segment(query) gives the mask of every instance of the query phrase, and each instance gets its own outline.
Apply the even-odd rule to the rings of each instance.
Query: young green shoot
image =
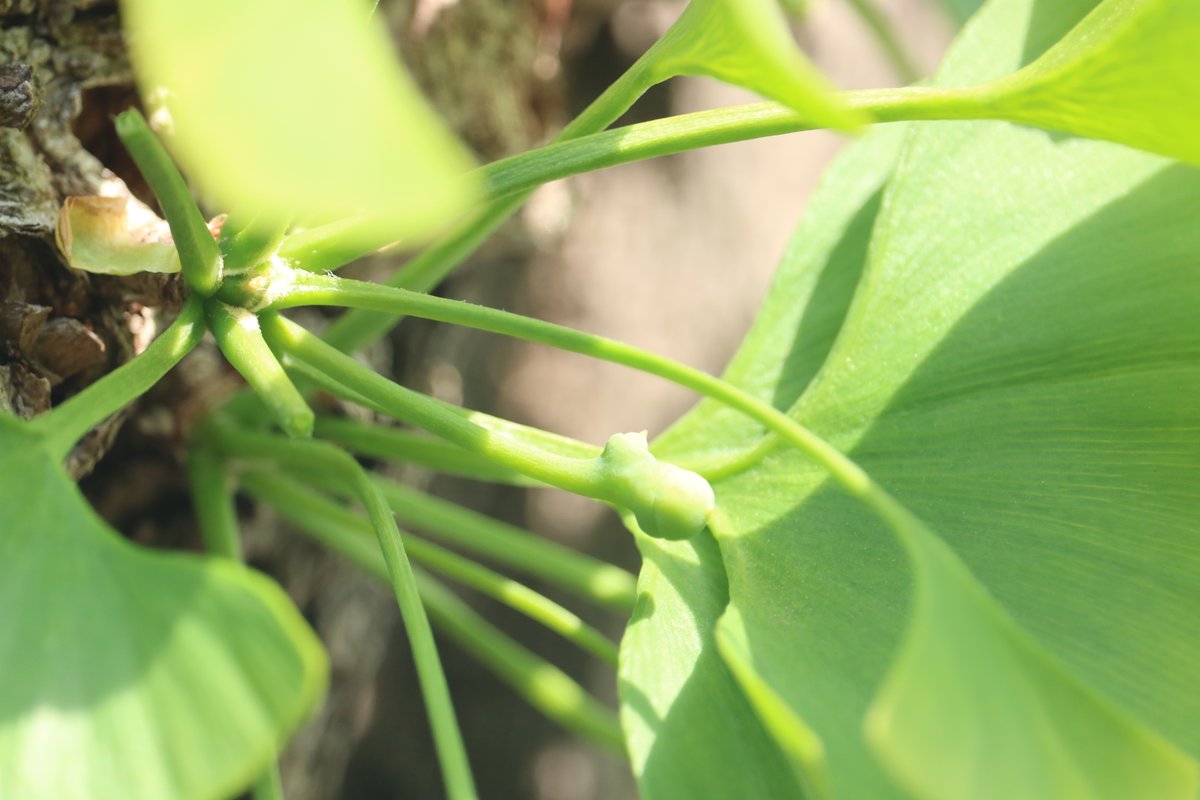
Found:
[[[161,205],[177,249],[184,278],[192,290],[203,297],[211,296],[220,284],[222,269],[221,253],[180,172],[139,111],[132,108],[116,116],[115,123],[117,133]]]
[[[263,339],[257,316],[242,308],[228,305],[215,298],[205,301],[204,308],[209,327],[226,359],[238,371],[271,411],[282,430],[294,438],[307,438],[311,436],[314,417],[313,412]]]
[[[290,321],[271,313],[261,315],[263,330],[272,347],[312,366],[357,395],[369,398],[397,419],[408,422],[550,485],[634,511],[646,533],[672,539],[688,538],[702,531],[715,504],[711,488],[700,476],[651,457],[645,445],[645,438],[631,434],[614,436],[599,457],[582,459],[561,456],[512,437],[498,435],[418,393],[401,387],[363,366]]]

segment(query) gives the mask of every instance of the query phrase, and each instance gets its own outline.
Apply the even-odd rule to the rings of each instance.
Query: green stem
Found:
[[[413,259],[387,283],[392,286],[427,292],[464,260],[522,204],[531,190],[545,183],[576,174],[710,146],[814,129],[812,123],[791,109],[775,103],[759,103],[692,113],[586,135],[581,128],[549,145],[489,164],[479,170],[493,200],[466,224]],[[908,88],[843,92],[838,96],[848,107],[868,112],[876,122],[915,120],[987,119],[993,116],[978,94],[967,89]],[[355,221],[343,221],[288,237],[279,254],[301,269],[322,271],[335,269],[351,259],[338,243],[358,237]],[[324,339],[347,353],[379,337],[397,321],[393,316],[358,309],[343,316],[327,329]]]
[[[254,786],[252,793],[252,800],[284,800],[284,794],[282,784],[277,766],[273,765],[270,769],[261,776]]]
[[[231,274],[237,274],[254,267],[267,259],[276,252],[286,233],[290,223],[280,222],[265,223],[259,218],[239,218],[235,212],[224,224],[219,245],[222,254],[225,271]]]
[[[550,181],[605,168],[716,145],[812,130],[813,123],[789,108],[776,103],[764,102],[679,115],[611,130],[569,141],[558,142],[488,164],[479,170],[493,197],[523,192]],[[923,87],[893,88],[838,93],[846,107],[867,112],[875,122],[988,118],[988,109],[976,93],[968,89],[946,89]]]
[[[877,41],[899,76],[906,83],[912,83],[920,77],[919,71],[890,24],[879,9],[869,0],[849,0],[850,4],[857,13]]]
[[[218,345],[231,365],[238,371],[271,411],[282,429],[291,437],[308,438],[312,433],[314,413],[284,370],[263,338],[257,317],[245,309],[228,305],[215,298],[205,301],[205,314]]]
[[[151,388],[200,341],[204,332],[202,303],[197,299],[189,299],[173,324],[148,346],[145,351],[127,363],[106,375],[51,411],[36,418],[31,425],[42,433],[51,451],[59,458],[65,458],[77,442],[95,426]]]
[[[546,597],[519,583],[432,543],[405,534],[406,548],[413,559],[424,566],[489,596],[548,628],[574,644],[607,662],[615,665],[618,653],[612,642],[573,613]],[[275,507],[281,515],[298,525],[305,525],[305,518],[310,518],[314,526],[356,531],[361,538],[371,537],[371,529],[368,523],[348,509],[330,500],[307,484],[283,475],[257,472],[243,476],[243,485],[257,499]],[[386,567],[378,557],[373,571],[377,574]]]
[[[407,524],[458,547],[535,576],[567,592],[625,615],[631,614],[636,597],[636,578],[626,570],[582,554],[516,527],[382,478],[374,479],[396,515]]]
[[[195,513],[206,550],[213,555],[239,562],[244,560],[238,528],[234,494],[222,462],[214,451],[204,446],[194,446],[189,450],[187,463]],[[284,800],[277,764],[273,763],[259,778],[252,791],[253,800]]]
[[[193,291],[204,297],[210,296],[220,283],[222,266],[220,250],[183,178],[163,146],[137,109],[131,109],[118,115],[115,120],[116,131],[158,200],[168,223],[180,261],[184,279]]]
[[[591,497],[604,494],[604,480],[596,460],[561,456],[510,437],[496,434],[417,392],[401,387],[326,344],[298,325],[274,314],[262,314],[263,331],[273,347],[313,367],[358,395],[370,398],[393,417],[418,426],[458,445],[478,453],[505,467],[565,490]]]
[[[354,492],[365,509],[385,560],[388,574],[409,638],[448,794],[451,800],[475,800],[477,795],[444,673],[426,614],[416,587],[415,578],[393,515],[385,500],[354,459],[334,446],[320,442],[291,440],[214,424],[211,428],[213,444],[228,455],[252,461],[266,459],[273,462],[302,463],[343,481],[347,490]]]
[[[309,292],[325,301],[361,302],[372,307],[394,307],[412,314],[502,334],[598,358],[662,377],[744,413],[822,466],[848,492],[862,500],[897,531],[924,531],[924,525],[873,481],[856,464],[831,445],[777,409],[718,377],[631,345],[503,311],[340,278],[310,276],[313,282],[296,286],[295,298]],[[287,323],[285,347],[360,393],[382,399],[400,388],[321,343],[298,326]],[[454,431],[463,444],[540,479],[535,447],[517,457],[505,448],[480,443],[472,432],[464,436]],[[416,423],[447,438],[456,439],[420,422]]]
[[[507,220],[518,210],[538,183],[530,184],[524,193],[492,200],[463,224],[415,257],[388,281],[390,285],[421,291],[429,291],[465,260]],[[629,109],[653,83],[648,70],[649,59],[642,58],[611,85],[559,134],[555,141],[562,142],[604,130]],[[295,259],[299,268],[318,271],[332,270],[365,253],[358,246],[346,246],[354,239],[346,233],[355,233],[352,225],[339,227],[335,224],[325,230],[315,229],[288,239],[279,252],[282,257]],[[387,314],[358,311],[344,315],[327,329],[324,339],[343,352],[352,352],[385,334],[399,320]],[[391,243],[380,241],[377,246],[382,247]]]
[[[584,458],[565,456],[520,439],[491,430],[421,394],[396,384],[318,339],[303,328],[273,313],[261,315],[266,335],[275,348],[320,373],[345,390],[352,399],[368,398],[372,405],[399,420],[414,424],[443,438],[548,485],[632,511],[646,534],[673,539],[688,538],[703,529],[714,502],[712,489],[700,476],[656,459],[649,453],[645,434],[618,434],[611,437],[598,457]]]
[[[594,700],[581,686],[558,668],[539,658],[488,623],[439,583],[421,576],[420,587],[432,617],[445,634],[487,666],[537,709],[569,730],[622,754],[625,748],[624,737],[615,715]]]
[[[620,749],[623,741],[619,726],[613,715],[593,699],[574,681],[555,667],[534,655],[477,615],[435,581],[418,572],[417,587],[431,617],[441,630],[512,687],[534,707],[563,726],[600,744]],[[326,517],[319,508],[310,508],[311,513],[297,514],[294,521],[301,530],[350,560],[375,577],[386,580],[387,574],[380,561],[379,552],[357,528],[358,517],[353,525],[347,524],[341,512]],[[243,487],[253,495],[272,503],[273,485],[280,483],[277,475],[256,471],[243,473]],[[277,505],[282,511],[287,505]]]
[[[546,345],[622,365],[663,378],[729,404],[737,389],[718,378],[665,357],[622,342],[500,310],[415,292],[327,275],[314,275],[302,273],[294,280],[283,281],[287,286],[287,296],[278,297],[270,307],[275,309],[312,304],[351,306],[404,314],[473,328]],[[375,384],[361,393],[376,396],[386,379],[377,376]],[[339,381],[348,369],[348,364],[340,374],[328,373]],[[514,467],[528,475],[528,465],[522,464]],[[320,366],[336,360],[327,356]],[[455,441],[450,435],[434,430],[438,434]],[[472,441],[465,445],[476,449]]]
[[[296,284],[295,293],[277,304],[285,305],[302,297],[318,302],[361,304],[373,308],[390,308],[414,315],[511,336],[619,364],[661,377],[739,410],[811,456],[828,470],[851,492],[867,500],[876,490],[859,468],[822,440],[793,421],[785,414],[721,379],[665,357],[621,342],[503,311],[408,291],[329,276],[306,276],[303,284]],[[346,356],[322,359],[321,368],[340,362],[344,367],[333,378],[353,377],[364,385],[364,393],[382,397],[380,385],[390,383],[370,372],[374,385],[366,387],[365,376],[355,375],[345,366]],[[311,354],[315,348],[304,347],[303,358]],[[880,502],[877,496],[872,502],[876,508]],[[483,454],[493,456],[493,452],[483,449]]]
[[[314,436],[336,443],[360,455],[413,464],[451,475],[518,486],[535,486],[539,484],[519,473],[499,466],[471,451],[421,432],[333,417],[317,417],[314,427]]]
[[[211,449],[202,445],[194,445],[189,448],[187,463],[195,513],[201,534],[208,552],[237,561],[243,560],[232,487],[221,461]]]

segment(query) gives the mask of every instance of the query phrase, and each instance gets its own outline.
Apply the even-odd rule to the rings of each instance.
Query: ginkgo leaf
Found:
[[[682,543],[651,538],[637,531],[635,522],[626,517],[645,561],[639,578],[637,604],[621,643],[619,686],[622,702],[621,718],[634,771],[644,800],[657,800],[746,797],[781,798],[793,797],[801,789],[788,765],[722,663],[714,639],[715,624],[727,602],[727,587],[716,544],[706,532]]]
[[[868,120],[863,114],[845,107],[834,95],[827,81],[800,52],[791,36],[786,17],[777,0],[692,0],[679,19],[643,60],[656,82],[678,75],[708,76],[742,87],[791,107],[819,126],[854,130]]]
[[[875,798],[1194,797],[1200,742],[1200,699],[1191,687],[1200,666],[1200,555],[1192,542],[1200,522],[1200,407],[1200,328],[1194,320],[1200,288],[1200,233],[1191,214],[1200,195],[1200,174],[1158,158],[1101,142],[1058,139],[1002,123],[936,125],[914,131],[876,217],[867,223],[864,274],[824,364],[790,413],[851,456],[944,540],[902,541],[802,455],[779,447],[744,454],[748,428],[683,424],[659,452],[729,453],[737,473],[714,483],[718,501],[713,522],[742,634],[740,657],[823,745],[834,796]],[[1089,2],[1034,3],[1028,0],[989,5],[957,45],[940,80],[953,85],[980,84],[1032,60],[1090,11]],[[808,363],[774,372],[751,351],[801,340],[810,308],[795,314],[779,292],[739,356],[740,380],[759,396],[779,402],[803,382]]]
[[[917,797],[941,800],[1029,797],[1064,798],[1129,798],[1190,800],[1198,787],[1196,766],[1186,756],[1091,692],[1046,654],[1005,615],[946,546],[930,536],[911,535],[908,544],[915,562],[915,606],[902,651],[867,719],[867,735],[895,777]]]
[[[1200,165],[1200,68],[1196,56],[1200,45],[1200,3],[1176,0],[1106,0],[1042,57],[1012,75],[973,92],[991,115],[1024,123],[1122,143]]]
[[[311,0],[207,1],[122,0],[123,17],[140,86],[156,113],[151,117],[192,179],[225,208],[234,208],[265,226],[296,218],[310,224],[366,214],[397,239],[427,235],[448,222],[475,197],[475,186],[463,176],[472,164],[462,148],[435,117],[397,61],[381,25],[360,4]],[[378,239],[380,230],[363,230],[363,238]]]
[[[22,421],[0,414],[0,664],[0,796],[29,800],[223,800],[246,788],[273,760],[287,735],[311,712],[325,685],[327,666],[321,646],[284,593],[273,582],[237,564],[189,555],[151,552],[121,539],[97,517],[38,434]]]

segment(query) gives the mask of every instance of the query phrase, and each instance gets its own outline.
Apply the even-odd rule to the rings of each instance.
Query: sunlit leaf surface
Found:
[[[294,217],[309,224],[366,213],[397,238],[426,235],[445,223],[473,197],[473,186],[461,178],[471,165],[467,156],[429,109],[403,71],[378,20],[370,18],[367,4],[313,0],[204,0],[122,0],[122,12],[141,86],[151,105],[164,104],[170,121],[160,127],[189,177],[226,209],[235,209],[265,225]],[[363,230],[364,238],[378,237],[379,231]],[[152,123],[166,120],[161,112],[151,117]]]
[[[985,102],[1009,119],[1076,134],[1119,142],[1200,165],[1200,15],[1200,4],[1191,0],[1105,0],[1056,46],[1016,74],[984,89]]]
[[[747,89],[790,106],[820,127],[854,128],[866,121],[862,115],[844,107],[833,94],[827,81],[800,52],[789,29],[786,17],[777,0],[691,0],[683,15],[652,51],[648,61],[658,81],[677,74],[710,76]]]
[[[1194,541],[1200,518],[1200,340],[1195,310],[1200,299],[1200,228],[1194,224],[1200,177],[1193,169],[1106,143],[1058,137],[1001,123],[933,125],[915,130],[879,203],[880,169],[863,160],[857,183],[843,172],[846,196],[815,198],[809,220],[827,218],[834,229],[810,244],[813,259],[790,260],[730,376],[763,398],[786,407],[816,373],[791,413],[849,454],[943,539],[901,539],[798,452],[752,450],[760,431],[704,404],[659,443],[659,454],[736,464],[739,472],[716,484],[719,513],[714,520],[744,658],[823,745],[834,796],[882,798],[1193,797],[1200,744],[1200,698],[1190,688],[1200,667],[1200,550]],[[1036,58],[1089,11],[1089,2],[1017,2],[993,3],[952,54],[940,80],[960,86],[986,82]],[[820,285],[843,286],[859,283],[849,310],[837,299],[814,316],[812,298]],[[779,371],[780,349],[807,339],[819,355],[797,354]],[[800,302],[780,287],[800,288]]]
[[[96,516],[62,468],[46,453],[41,438],[12,417],[0,415],[0,665],[0,797],[32,800],[224,800],[245,788],[270,764],[283,741],[311,711],[325,685],[326,663],[318,642],[278,586],[239,565],[180,554],[154,553],[123,541]]]

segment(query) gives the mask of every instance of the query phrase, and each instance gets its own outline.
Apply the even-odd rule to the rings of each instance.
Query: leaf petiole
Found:
[[[218,345],[228,361],[245,379],[270,410],[282,429],[291,437],[308,438],[312,432],[314,413],[286,373],[262,337],[257,316],[242,308],[228,305],[214,297],[204,303],[206,318]]]
[[[191,289],[206,298],[215,292],[220,283],[222,266],[220,250],[182,176],[167,152],[137,109],[131,109],[118,115],[115,120],[116,131],[161,205],[177,249],[184,278]]]
[[[216,423],[210,426],[210,444],[229,456],[246,460],[297,461],[322,470],[324,474],[341,482],[345,490],[353,492],[365,509],[386,563],[387,571],[409,638],[448,794],[451,800],[475,800],[477,794],[443,670],[424,607],[417,592],[414,575],[394,518],[382,496],[353,458],[334,446],[321,442],[287,439],[267,434],[242,430]]]
[[[432,578],[415,572],[417,588],[430,615],[440,630],[473,655],[546,716],[597,743],[619,750],[623,747],[623,738],[617,719],[560,669],[534,655],[483,619]],[[304,513],[293,518],[300,529],[380,579],[388,579],[377,551],[358,528],[358,517],[352,526],[338,508],[338,514],[328,514],[326,504],[309,505]],[[253,495],[272,503],[282,510],[288,506],[273,503],[273,490],[279,482],[277,475],[252,470],[242,474],[244,488]]]
[[[402,532],[408,552],[414,560],[430,569],[493,598],[546,627],[582,649],[611,664],[616,665],[617,651],[612,642],[569,610],[532,589],[444,548]],[[310,485],[286,475],[259,472],[243,477],[243,484],[256,498],[277,508],[280,514],[297,524],[302,524],[308,515],[322,526],[337,525],[357,532],[364,537],[371,536],[370,524],[350,510],[324,497]],[[373,572],[386,577],[386,567],[379,557]],[[305,471],[282,464],[286,471],[300,473]]]
[[[31,426],[43,434],[51,451],[58,458],[65,458],[77,442],[95,426],[151,388],[200,341],[204,332],[202,304],[197,297],[186,302],[176,320],[138,356],[95,382],[51,411],[32,420]]]
[[[656,459],[648,451],[644,435],[620,434],[613,436],[599,456],[592,458],[571,458],[489,429],[419,393],[399,386],[325,343],[301,327],[273,313],[262,313],[263,332],[273,347],[313,368],[349,391],[353,398],[364,397],[393,417],[414,424],[448,440],[549,485],[633,511],[647,534],[675,539],[688,538],[703,529],[713,505],[712,490],[700,476]]]

